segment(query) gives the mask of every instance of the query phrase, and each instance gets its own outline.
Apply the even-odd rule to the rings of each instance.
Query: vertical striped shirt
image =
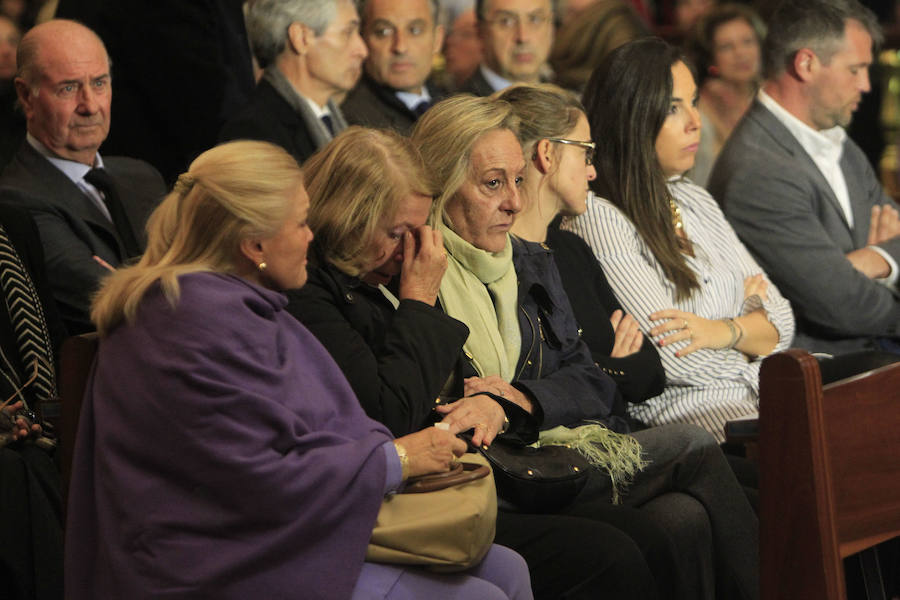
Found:
[[[589,244],[607,276],[616,295],[627,312],[633,315],[645,333],[656,323],[649,320],[649,314],[672,307],[709,319],[735,318],[762,308],[779,335],[776,352],[788,348],[793,338],[794,319],[790,304],[769,280],[766,302],[754,297],[744,300],[744,278],[763,272],[739,239],[708,192],[685,178],[670,180],[669,189],[680,208],[685,230],[693,245],[695,256],[685,256],[688,265],[695,272],[700,288],[684,300],[676,301],[675,285],[666,278],[661,266],[628,217],[607,200],[591,197],[585,214],[563,222],[563,228],[578,234]],[[705,348],[679,358],[674,352],[689,345],[686,340],[659,348],[667,379],[665,391],[661,395],[628,408],[634,416],[650,426],[672,423],[694,423],[709,431],[721,442],[724,438],[724,423],[729,420],[756,414],[758,407],[758,378],[761,359],[751,360],[738,350]]]

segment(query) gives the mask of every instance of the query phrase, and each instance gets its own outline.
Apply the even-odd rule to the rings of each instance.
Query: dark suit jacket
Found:
[[[789,299],[797,317],[796,346],[822,352],[843,353],[873,347],[875,337],[900,337],[900,301],[896,287],[887,287],[868,278],[852,266],[844,255],[866,245],[872,205],[896,204],[885,195],[865,155],[851,139],[846,140],[840,165],[847,184],[854,220],[853,229],[849,226],[835,196],[817,166],[793,136],[768,109],[756,101],[735,130],[719,156],[709,180],[709,190],[722,206],[726,216],[738,235],[785,297]],[[900,238],[879,245],[900,263]]]
[[[92,255],[98,256],[113,266],[118,266],[126,256],[120,237],[111,223],[76,185],[26,141],[0,177],[0,201],[15,205],[28,210],[37,225],[42,243],[48,278],[60,313],[70,334],[76,334],[93,329],[88,317],[91,295],[97,288],[99,280],[109,272],[92,259]],[[147,218],[165,193],[165,186],[159,173],[149,165],[134,159],[119,157],[106,157],[103,164],[114,180],[135,237],[143,249],[145,242],[144,228]]]
[[[276,90],[273,86],[263,79],[259,83],[249,103],[227,122],[220,134],[220,142],[242,139],[267,141],[280,146],[294,156],[298,163],[302,163],[316,151],[316,145],[307,128],[302,117]]]
[[[392,129],[405,135],[409,134],[418,118],[402,101],[397,98],[395,91],[374,81],[365,71],[362,77],[355,88],[349,93],[341,106],[341,110],[348,122],[353,125],[376,128]],[[444,95],[433,86],[426,83],[429,93],[432,97],[432,103],[438,102]]]
[[[484,77],[479,66],[474,72],[466,81],[462,83],[458,91],[460,93],[470,93],[480,97],[489,96],[495,92],[495,91],[490,84]]]

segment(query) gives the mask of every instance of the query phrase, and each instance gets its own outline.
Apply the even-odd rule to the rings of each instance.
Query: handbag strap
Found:
[[[421,493],[437,491],[486,477],[490,472],[489,466],[465,462],[457,462],[449,471],[445,472],[426,475],[409,479],[401,493]]]

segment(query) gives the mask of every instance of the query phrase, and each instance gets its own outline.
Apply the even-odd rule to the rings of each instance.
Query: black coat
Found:
[[[553,258],[581,331],[582,338],[590,349],[594,362],[613,379],[626,402],[640,403],[663,392],[665,384],[665,373],[658,353],[652,341],[644,335],[642,347],[637,353],[621,358],[612,358],[610,354],[615,340],[615,333],[608,318],[616,310],[623,310],[612,290],[602,269],[585,242],[575,234],[550,227],[547,236],[547,244],[553,251]]]
[[[261,79],[249,102],[227,122],[220,133],[220,142],[242,139],[267,141],[282,147],[301,164],[311,156],[318,149],[302,117],[276,90],[267,80]]]
[[[469,78],[460,85],[458,93],[467,93],[482,97],[490,96],[495,91],[487,80],[483,75],[479,66]]]
[[[395,95],[395,91],[374,81],[365,71],[363,76],[355,87],[347,96],[341,106],[341,110],[349,124],[374,128],[391,129],[405,135],[410,133],[418,118],[416,114],[412,111]],[[444,96],[432,85],[426,84],[431,95],[433,104],[437,102]]]
[[[465,325],[432,306],[413,300],[402,300],[396,310],[378,290],[320,260],[324,266],[309,266],[307,283],[302,289],[288,291],[288,311],[304,324],[325,346],[346,376],[366,413],[372,418],[383,423],[398,437],[418,430],[430,422],[435,402],[448,378],[454,371],[469,330]]]
[[[545,245],[513,238],[513,255],[518,282],[519,321],[522,338],[522,348],[514,380],[514,386],[528,391],[541,407],[543,420],[541,428],[548,429],[559,425],[574,426],[585,420],[601,421],[616,431],[628,432],[626,420],[614,411],[621,402],[614,381],[593,363],[589,349],[580,338],[577,324],[549,248]]]

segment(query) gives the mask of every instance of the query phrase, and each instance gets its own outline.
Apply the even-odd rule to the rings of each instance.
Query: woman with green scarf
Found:
[[[608,502],[617,495],[626,506],[639,508],[671,536],[680,552],[694,553],[697,573],[688,574],[680,595],[692,598],[757,598],[758,521],[714,438],[700,428],[688,425],[670,425],[627,434],[627,425],[611,413],[617,396],[614,382],[596,366],[581,338],[549,249],[542,245],[513,238],[508,234],[522,206],[521,187],[528,169],[516,134],[518,122],[509,104],[497,99],[456,96],[434,106],[418,122],[411,136],[441,191],[433,206],[432,226],[442,234],[448,263],[437,298],[448,315],[465,323],[470,331],[463,349],[475,374],[455,382],[464,397],[486,392],[517,404],[540,424],[542,443],[565,443],[589,449],[589,459],[603,468],[592,471],[587,486],[566,513],[587,517],[599,502]]]

